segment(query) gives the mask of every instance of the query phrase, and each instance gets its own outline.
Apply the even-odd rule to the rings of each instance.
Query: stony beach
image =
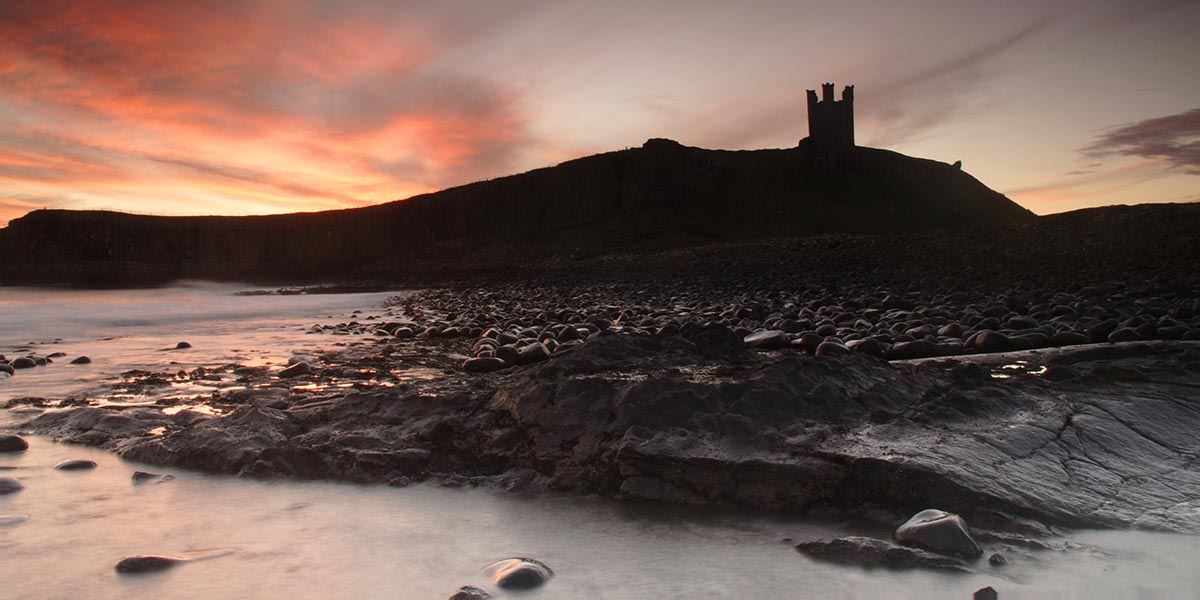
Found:
[[[283,369],[232,363],[163,372],[129,371],[107,391],[154,396],[154,390],[192,381],[214,387],[214,392],[132,406],[93,397],[11,399],[6,406],[28,416],[16,429],[109,449],[141,463],[255,477],[321,478],[404,486],[419,482],[528,491],[560,490],[640,501],[727,505],[818,514],[855,514],[895,527],[926,508],[947,511],[937,527],[960,528],[979,552],[950,552],[927,545],[867,538],[795,541],[799,551],[819,559],[883,566],[994,570],[1036,552],[1067,548],[1059,533],[1078,526],[1200,532],[1196,429],[1200,422],[1200,295],[1191,254],[1167,243],[1120,264],[1104,263],[1106,244],[1081,253],[1054,252],[1052,240],[1029,240],[1050,257],[1035,263],[1018,239],[1039,233],[1019,230],[955,236],[826,238],[796,242],[766,242],[590,260],[542,279],[510,275],[433,285],[345,315],[339,323],[308,326],[308,336],[328,336],[330,351],[294,356]],[[77,356],[7,356],[4,369],[19,377],[26,368],[68,369]],[[905,258],[934,244],[964,248],[960,256],[908,265]],[[1002,257],[972,272],[960,268],[975,252]],[[848,272],[844,258],[870,254]]]

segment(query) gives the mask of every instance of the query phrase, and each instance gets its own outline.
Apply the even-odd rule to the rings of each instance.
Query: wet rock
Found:
[[[526,590],[539,587],[547,582],[553,575],[552,569],[539,561],[528,558],[513,558],[497,562],[489,567],[492,572],[492,579],[494,584],[503,589],[510,590]]]
[[[2,373],[10,376],[15,374],[15,370],[10,364],[4,363],[0,363],[0,373]]]
[[[97,467],[97,463],[93,461],[85,459],[70,459],[58,463],[54,468],[58,470],[70,471],[85,470],[93,469]]]
[[[192,347],[193,346],[189,343],[185,341],[181,341],[176,344],[175,349],[188,349]]]
[[[482,589],[472,586],[461,586],[454,594],[450,596],[448,600],[483,600],[494,597],[493,595]]]
[[[1109,319],[1095,324],[1087,328],[1087,333],[1091,342],[1098,343],[1108,341],[1109,335],[1120,327],[1120,322],[1115,319]]]
[[[133,484],[137,485],[150,482],[159,483],[174,480],[174,476],[141,471],[135,471],[131,477]]]
[[[16,370],[33,368],[38,366],[37,360],[27,357],[18,357],[9,363],[12,368]]]
[[[495,357],[503,361],[506,366],[513,366],[519,364],[519,351],[514,347],[510,345],[503,345],[495,349]]]
[[[1088,335],[1073,331],[1061,331],[1051,336],[1051,344],[1055,346],[1063,346],[1080,345],[1090,343],[1091,339]]]
[[[1123,327],[1125,328],[1119,328],[1111,332],[1107,337],[1107,341],[1111,343],[1138,341],[1142,339],[1142,338],[1134,328]]]
[[[300,361],[285,368],[278,373],[278,377],[283,378],[291,378],[311,374],[313,370],[310,364],[305,361]]]
[[[914,340],[899,343],[892,345],[888,350],[885,355],[888,360],[900,360],[932,357],[940,354],[938,346],[935,344],[926,340]]]
[[[1005,556],[999,553],[994,553],[988,557],[988,562],[991,566],[996,567],[1002,567],[1008,565],[1009,561]]]
[[[875,339],[871,338],[848,341],[846,345],[850,350],[878,357],[882,357],[885,352],[885,348],[882,343]]]
[[[552,354],[549,348],[544,343],[536,342],[521,347],[518,353],[518,363],[524,365],[531,364],[547,360],[551,358]]]
[[[115,566],[117,572],[125,574],[135,574],[155,572],[166,570],[172,568],[188,559],[183,558],[152,555],[138,555],[124,558],[118,562]]]
[[[790,343],[786,333],[780,330],[768,330],[751,333],[743,339],[745,345],[752,348],[765,349],[776,349],[785,347]]]
[[[474,373],[483,373],[498,370],[508,366],[504,360],[496,357],[478,357],[465,360],[462,365],[463,371]]]
[[[982,550],[971,536],[963,519],[957,515],[936,509],[926,509],[916,514],[898,528],[894,534],[894,539],[903,545],[913,546],[940,553],[965,558],[977,558],[982,554]]]
[[[19,436],[11,434],[0,434],[0,453],[22,452],[28,449],[28,442]]]
[[[990,330],[983,330],[974,335],[968,342],[976,349],[983,352],[1002,352],[1012,349],[1012,343],[1009,337],[1001,333]]]
[[[843,344],[833,341],[823,341],[816,349],[814,355],[818,357],[826,357],[839,356],[847,354],[851,351],[849,348]]]
[[[894,569],[926,568],[935,569],[966,570],[962,560],[920,549],[903,546],[879,539],[856,536],[835,539],[811,541],[799,544],[795,547],[797,551],[814,559],[842,564],[856,565],[869,568],[880,567]]]
[[[26,515],[0,515],[0,526],[14,526],[23,523],[30,518]]]
[[[1007,328],[1014,330],[1025,330],[1037,328],[1040,324],[1036,319],[1026,316],[1013,316],[1007,322]]]
[[[24,486],[16,479],[5,477],[0,477],[0,495],[10,494],[24,489]]]
[[[70,364],[77,365],[90,364],[92,361],[88,356],[84,355],[83,356],[79,356],[70,361]]]
[[[998,592],[993,588],[989,586],[988,587],[982,588],[976,591],[973,595],[973,600],[998,600]]]

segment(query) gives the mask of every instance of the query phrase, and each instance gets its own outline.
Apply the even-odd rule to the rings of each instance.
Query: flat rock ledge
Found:
[[[428,390],[419,383],[390,391],[338,391],[257,404],[251,397],[222,416],[166,415],[151,407],[84,407],[42,414],[21,425],[21,429],[114,450],[126,458],[157,465],[259,477],[285,476],[399,484],[427,481],[567,490],[634,499],[792,510],[885,508],[905,515],[933,505],[999,530],[986,516],[1000,513],[1056,525],[1144,528],[1200,532],[1200,362],[1200,349],[1192,342],[1153,342],[1028,354],[1015,369],[950,360],[892,364],[866,354],[772,356],[735,350],[722,355],[677,337],[605,336],[543,362]]]
[[[916,548],[903,546],[890,542],[868,537],[850,536],[839,538],[806,542],[795,546],[797,551],[813,559],[844,564],[851,564],[869,568],[908,569],[915,568],[938,569],[969,572],[966,563],[959,559]]]

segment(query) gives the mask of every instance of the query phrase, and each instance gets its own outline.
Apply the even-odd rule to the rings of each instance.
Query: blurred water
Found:
[[[348,338],[304,333],[312,325],[342,322],[381,314],[380,304],[395,293],[236,296],[245,286],[191,281],[166,288],[135,290],[85,290],[0,287],[0,353],[11,357],[32,353],[44,356],[60,351],[68,355],[47,367],[22,370],[14,377],[0,381],[0,401],[22,396],[63,397],[95,388],[96,384],[129,370],[174,370],[234,363],[250,366],[283,365],[294,352],[313,352],[346,342]],[[84,354],[94,361],[89,365],[68,365],[69,360]],[[193,348],[179,351],[170,350],[180,341],[188,342]],[[350,314],[362,308],[362,315]]]

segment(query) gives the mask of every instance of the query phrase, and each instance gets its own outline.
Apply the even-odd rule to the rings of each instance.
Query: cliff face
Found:
[[[254,217],[155,217],[96,211],[35,211],[0,230],[0,284],[63,282],[102,285],[156,282],[180,277],[296,281],[334,277],[345,278],[364,272],[402,275],[430,264],[501,263],[558,256],[653,249],[714,241],[792,236],[827,232],[866,233],[984,226],[1033,219],[1032,214],[953,166],[866,147],[831,154],[806,146],[784,150],[718,151],[686,147],[667,140],[651,140],[642,147],[587,157],[551,167],[362,209]]]

